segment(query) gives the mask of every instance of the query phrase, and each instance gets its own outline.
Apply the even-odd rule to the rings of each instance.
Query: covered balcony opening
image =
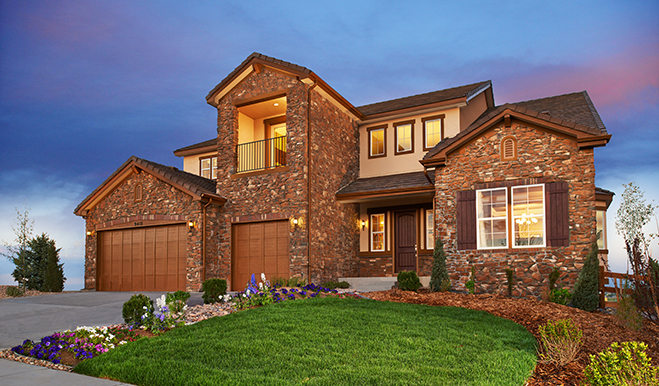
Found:
[[[238,143],[236,151],[237,157],[237,173],[256,171],[286,166],[287,141],[286,120],[286,95],[275,98],[238,107]]]

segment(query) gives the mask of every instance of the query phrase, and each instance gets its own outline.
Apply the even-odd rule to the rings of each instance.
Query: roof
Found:
[[[205,141],[184,147],[178,149],[174,151],[174,155],[179,156],[184,156],[188,155],[197,154],[209,151],[217,150],[217,138],[213,138]]]
[[[503,105],[488,109],[468,127],[453,137],[444,139],[437,144],[434,148],[427,152],[422,161],[427,161],[448,149],[459,147],[461,143],[473,137],[475,133],[488,128],[503,119],[507,114],[519,119],[554,127],[560,126],[570,132],[575,133],[577,137],[586,141],[597,137],[597,143],[590,146],[603,146],[610,137],[586,91],[581,92]],[[585,141],[584,146],[589,145]]]
[[[391,112],[403,109],[417,107],[436,103],[463,99],[467,100],[488,87],[491,87],[491,80],[481,82],[422,94],[365,105],[356,107],[361,113],[367,116]]]
[[[337,199],[342,201],[361,198],[371,198],[375,196],[387,196],[407,194],[434,192],[434,175],[430,176],[432,183],[429,182],[424,172],[415,172],[357,179],[339,190],[336,194]]]
[[[226,200],[215,193],[216,189],[216,185],[215,181],[168,166],[132,156],[125,162],[78,205],[74,211],[75,215],[84,215],[82,211],[93,208],[96,204],[109,194],[122,182],[138,169],[147,172],[190,195],[195,199],[208,198],[223,204]]]

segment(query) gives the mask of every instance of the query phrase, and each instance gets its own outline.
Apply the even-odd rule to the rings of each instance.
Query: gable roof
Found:
[[[384,114],[417,107],[441,103],[451,103],[466,102],[472,97],[489,88],[491,93],[491,80],[481,82],[422,94],[420,94],[356,107],[365,117],[365,119]]]
[[[575,93],[503,105],[488,109],[468,127],[453,137],[443,139],[432,149],[428,151],[421,162],[424,166],[429,167],[443,165],[448,154],[500,122],[512,118],[511,117],[574,137],[578,142],[580,148],[605,146],[611,137],[606,130],[586,91]]]
[[[217,202],[221,205],[227,200],[215,193],[216,186],[215,181],[171,167],[136,157],[132,156],[125,162],[89,195],[78,205],[74,211],[76,215],[83,216],[103,199],[113,191],[132,174],[141,171],[146,172],[188,194],[197,200],[206,199]]]

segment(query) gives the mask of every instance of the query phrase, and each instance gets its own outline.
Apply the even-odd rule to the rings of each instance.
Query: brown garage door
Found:
[[[256,275],[257,281],[260,281],[260,274],[265,273],[268,281],[278,277],[289,278],[289,225],[288,221],[274,221],[268,222],[241,224],[233,225],[232,230],[232,290],[243,290],[251,278],[252,273]]]
[[[98,259],[98,274],[97,289],[101,291],[168,291],[185,290],[186,278],[186,267],[187,231],[185,225],[173,225],[99,232]]]

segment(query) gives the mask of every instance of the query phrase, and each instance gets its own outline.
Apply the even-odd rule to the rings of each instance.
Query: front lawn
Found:
[[[280,385],[297,384],[320,385],[523,385],[533,372],[536,362],[535,339],[524,327],[484,312],[452,307],[439,307],[358,299],[341,299],[328,297],[280,303],[210,319],[188,326],[177,328],[157,337],[135,341],[95,358],[83,361],[73,370],[79,373],[141,385]]]

